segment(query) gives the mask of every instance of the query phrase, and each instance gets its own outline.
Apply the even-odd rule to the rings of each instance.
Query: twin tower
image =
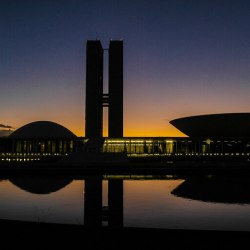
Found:
[[[99,138],[103,136],[103,108],[108,106],[108,137],[115,138],[123,137],[123,41],[114,40],[110,41],[109,49],[103,49],[100,40],[87,40],[86,67],[86,107],[85,114],[85,137],[90,138]],[[108,50],[108,93],[103,93],[103,66],[104,50]]]

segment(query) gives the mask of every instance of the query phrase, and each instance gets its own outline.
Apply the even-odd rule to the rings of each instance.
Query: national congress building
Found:
[[[129,156],[164,156],[168,157],[195,156],[211,156],[215,157],[248,156],[250,153],[250,113],[236,113],[204,115],[198,116],[180,118],[170,121],[171,124],[188,136],[185,137],[123,137],[123,41],[119,40],[114,40],[110,41],[108,50],[102,47],[101,41],[97,40],[89,40],[86,44],[86,82],[85,115],[85,137],[78,137],[66,128],[56,123],[49,121],[35,121],[20,127],[9,136],[0,139],[0,160],[5,161],[14,161],[27,159],[40,160],[44,158],[53,156],[60,157],[77,151],[105,153],[106,152],[121,153],[125,153]],[[108,93],[104,93],[103,89],[104,57],[108,51]],[[108,137],[103,137],[103,108],[108,108]]]

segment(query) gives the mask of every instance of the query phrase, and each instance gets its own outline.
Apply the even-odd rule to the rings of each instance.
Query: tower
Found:
[[[103,94],[103,58],[104,50],[99,40],[87,40],[86,67],[86,95],[85,118],[85,136],[88,138],[101,138],[103,135],[103,107],[109,107],[108,116],[108,137],[123,137],[123,41],[119,41],[115,40],[110,42],[108,51],[109,59],[109,63],[108,67],[109,73],[109,81],[108,94]]]
[[[86,94],[85,117],[85,136],[89,138],[93,138],[102,137],[103,125],[103,110],[102,106],[103,86],[103,49],[100,41],[96,40],[91,41],[87,41],[86,62]]]
[[[108,131],[109,133],[109,137],[123,137],[123,41],[110,41],[109,50],[109,117],[108,121],[109,125]]]

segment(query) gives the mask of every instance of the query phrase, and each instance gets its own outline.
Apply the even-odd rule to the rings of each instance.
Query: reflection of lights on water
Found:
[[[0,161],[5,162],[24,162],[39,161],[42,159],[46,159],[47,157],[54,156],[64,156],[69,154],[51,153],[0,153]]]
[[[157,158],[168,157],[173,157],[177,159],[183,157],[189,158],[202,157],[214,157],[218,158],[224,156],[230,157],[234,157],[249,156],[250,154],[250,153],[238,152],[228,152],[222,153],[200,152],[202,153],[194,152],[184,152],[180,153],[180,152],[176,153],[172,152],[173,153],[159,153],[153,152],[145,153],[139,152],[135,152],[133,153],[127,153],[128,158],[129,157],[153,157]],[[0,161],[11,162],[23,162],[40,161],[40,160],[48,158],[52,156],[67,156],[70,154],[66,153],[64,154],[56,153],[0,153]]]
[[[1,158],[1,161],[8,161],[8,162],[12,161],[23,162],[21,161],[25,162],[28,161],[26,162],[31,161],[39,161],[42,159],[40,158]]]
[[[67,152],[66,154],[54,153],[0,153],[1,156],[34,156],[34,155],[38,156],[42,155],[43,156],[52,156],[52,155],[56,156],[60,156],[67,155]]]
[[[160,153],[162,154],[156,153],[147,153],[149,154],[141,153],[130,153],[132,154],[128,154],[128,156],[133,157],[148,157],[146,156],[153,157],[158,157],[171,156],[175,156],[177,158],[181,156],[209,156],[207,157],[214,156],[242,156],[249,155],[249,153],[175,153],[171,154],[165,153],[166,154]]]

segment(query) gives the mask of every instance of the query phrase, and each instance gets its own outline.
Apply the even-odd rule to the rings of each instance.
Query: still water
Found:
[[[201,176],[174,176],[170,175],[158,176],[138,176],[134,175],[122,176],[104,176],[67,177],[54,178],[46,176],[40,177],[35,176],[2,178],[0,182],[0,219],[75,224],[81,224],[87,226],[113,225],[117,226],[151,228],[188,229],[227,230],[250,231],[250,176],[215,176],[211,175]]]

